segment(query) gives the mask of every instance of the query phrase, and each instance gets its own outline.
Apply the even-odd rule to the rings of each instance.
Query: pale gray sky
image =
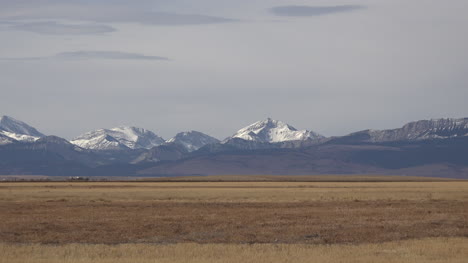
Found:
[[[377,129],[398,127],[409,121],[428,118],[468,117],[468,36],[465,32],[468,24],[468,2],[464,0],[439,1],[431,0],[349,0],[341,1],[319,0],[152,0],[133,1],[113,0],[0,0],[0,115],[9,115],[29,123],[45,133],[71,138],[89,130],[125,125],[132,125],[149,129],[168,139],[179,131],[198,130],[222,139],[245,125],[267,117],[283,120],[300,129],[310,129],[327,136],[338,135],[369,128]]]

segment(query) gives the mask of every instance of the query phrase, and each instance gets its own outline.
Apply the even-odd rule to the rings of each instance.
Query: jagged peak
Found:
[[[166,141],[166,143],[175,143],[183,146],[188,151],[194,151],[206,145],[211,144],[218,143],[219,141],[220,140],[201,132],[192,130],[190,131],[181,132],[177,134],[172,138]]]
[[[210,136],[202,132],[193,130],[188,130],[190,131],[185,131],[177,133],[173,138],[170,139],[172,139],[178,137],[189,136],[193,135],[198,136],[206,136],[213,137],[211,136]]]
[[[147,132],[154,133],[149,130],[143,128],[132,126],[119,126],[112,128],[111,128],[107,130],[118,131],[130,131],[138,133],[149,133]],[[107,129],[102,129],[105,130]]]
[[[43,137],[46,136],[33,127],[22,121],[16,119],[12,117],[6,115],[2,115],[0,119],[0,131],[3,131],[16,134],[17,135],[24,135],[36,137]]]
[[[177,133],[174,137],[183,136],[185,136],[193,134],[201,134],[203,133],[193,130],[188,130],[190,131],[185,131]]]
[[[87,149],[103,150],[108,149],[114,149],[129,148],[133,149],[144,148],[149,149],[155,146],[163,144],[165,140],[151,131],[146,129],[132,126],[120,126],[107,129],[102,128],[97,130],[87,132],[75,138],[71,142],[74,144]]]
[[[269,118],[256,122],[245,127],[241,129],[231,137],[227,138],[224,142],[234,138],[240,138],[245,140],[249,140],[253,141],[271,143],[276,142],[308,140],[309,139],[320,139],[324,137],[317,133],[311,131],[305,130],[298,130],[292,126],[282,121],[276,120],[269,117]]]

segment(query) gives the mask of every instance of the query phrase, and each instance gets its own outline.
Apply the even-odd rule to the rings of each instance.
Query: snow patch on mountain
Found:
[[[219,140],[215,138],[200,132],[196,131],[189,131],[187,132],[183,132],[179,133],[174,137],[166,141],[168,143],[176,143],[182,145],[187,151],[191,152],[197,150],[202,147],[209,144],[214,144],[219,142]]]
[[[39,137],[37,137],[28,135],[18,134],[10,132],[4,131],[0,131],[0,135],[1,134],[10,138],[17,141],[28,142],[32,142],[36,141],[41,138]]]
[[[304,130],[298,130],[291,126],[281,121],[275,120],[268,118],[268,119],[256,122],[246,127],[241,129],[236,133],[222,142],[225,143],[231,139],[235,138],[239,138],[244,140],[251,141],[266,143],[273,143],[289,141],[316,140],[324,138],[325,137],[321,135],[312,131]]]
[[[10,144],[15,142],[17,141],[9,137],[4,135],[0,132],[0,146],[3,145],[4,145]]]
[[[99,150],[113,150],[129,148],[132,149],[148,149],[160,145],[166,141],[149,130],[140,128],[123,126],[110,129],[101,129],[89,132],[88,132],[73,139],[71,143],[86,149]]]
[[[2,116],[0,119],[0,133],[4,139],[2,139],[3,144],[11,143],[15,141],[32,142],[37,140],[45,135],[36,130],[35,128],[23,122],[8,116]],[[11,138],[12,140],[5,139],[5,137]]]

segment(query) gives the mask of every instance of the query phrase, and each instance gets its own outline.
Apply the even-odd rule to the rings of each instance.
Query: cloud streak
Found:
[[[233,19],[211,16],[192,14],[179,14],[156,12],[147,12],[145,13],[135,14],[134,16],[130,16],[126,18],[120,18],[116,17],[111,20],[118,20],[116,21],[108,21],[111,22],[135,22],[144,24],[161,25],[171,26],[184,25],[189,25],[212,24],[221,23],[236,22],[237,20]]]
[[[56,59],[61,60],[83,60],[90,59],[113,60],[134,60],[157,61],[166,61],[170,60],[166,57],[156,56],[152,56],[135,53],[126,52],[110,51],[76,51],[72,52],[63,52],[52,56],[38,57],[11,58],[1,58],[1,60],[22,60],[26,61],[31,60],[52,60]]]
[[[271,8],[270,11],[274,14],[278,16],[306,17],[326,15],[330,14],[346,12],[355,11],[355,10],[364,8],[364,6],[354,5],[325,6],[306,6],[290,5],[288,6],[280,6]]]
[[[21,23],[17,23],[10,26],[6,29],[13,30],[17,30],[49,35],[92,35],[108,33],[116,31],[113,27],[105,25],[97,24],[65,24],[54,22],[41,22]]]
[[[128,3],[105,1],[53,1],[49,0],[37,1],[25,0],[23,4],[8,3],[8,1],[3,2],[0,0],[0,7],[4,8],[0,12],[0,19],[9,21],[38,19],[87,21],[101,23],[135,23],[151,25],[174,26],[212,24],[235,22],[239,20],[216,16],[199,14],[166,12],[161,10],[154,10],[151,4],[145,2],[141,3]]]

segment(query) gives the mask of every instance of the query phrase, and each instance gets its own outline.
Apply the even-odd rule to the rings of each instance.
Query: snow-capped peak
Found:
[[[0,134],[10,138],[17,141],[24,141],[29,142],[38,140],[41,136],[42,137],[46,136],[35,129],[35,128],[23,122],[8,116],[2,116],[0,119]]]
[[[219,140],[215,138],[200,132],[196,131],[190,131],[186,132],[183,132],[179,133],[174,137],[166,141],[168,143],[176,143],[181,145],[190,152],[193,151],[197,150],[205,145],[217,143],[219,142]]]
[[[270,117],[265,120],[259,121],[239,130],[239,131],[232,136],[228,138],[223,142],[225,142],[233,138],[238,138],[246,140],[267,143],[272,143],[288,141],[297,141],[310,139],[317,140],[325,137],[314,132],[306,130],[298,130],[290,125],[281,121],[271,119]]]
[[[46,136],[35,129],[35,128],[21,121],[20,121],[8,116],[2,116],[0,119],[0,130],[17,134],[33,136],[38,137],[43,137]]]
[[[123,126],[109,129],[101,129],[89,132],[88,132],[73,139],[71,143],[86,149],[103,150],[112,150],[125,148],[136,149],[142,148],[147,149],[157,146],[165,142],[163,138],[160,137],[148,130],[142,128]]]

